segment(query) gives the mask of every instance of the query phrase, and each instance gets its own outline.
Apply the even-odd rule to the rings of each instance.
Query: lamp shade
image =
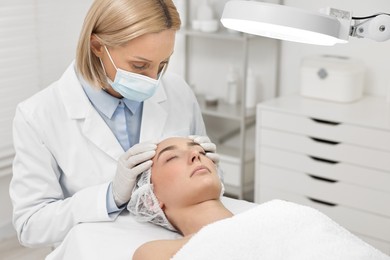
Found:
[[[312,12],[292,7],[253,1],[229,1],[225,5],[221,19],[221,23],[227,28],[243,32],[282,40],[321,45],[333,45],[337,43],[346,43],[347,41],[339,37],[341,24],[337,18],[325,15],[318,12]]]

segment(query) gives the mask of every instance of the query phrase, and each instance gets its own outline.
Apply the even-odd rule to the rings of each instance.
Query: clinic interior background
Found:
[[[14,234],[11,222],[12,208],[8,193],[8,187],[11,177],[11,165],[13,153],[11,124],[16,104],[58,79],[69,64],[73,60],[79,32],[84,16],[93,0],[2,0],[0,4],[0,30],[1,34],[0,45],[0,147],[0,239]],[[364,39],[351,39],[349,44],[325,47],[263,39],[258,37],[262,47],[250,52],[249,65],[258,79],[261,96],[259,100],[266,100],[278,95],[283,95],[298,92],[300,63],[303,57],[313,54],[332,54],[352,57],[362,60],[367,66],[367,75],[365,85],[365,93],[371,95],[386,96],[390,89],[390,42],[379,43]],[[198,66],[192,66],[190,75],[201,75],[202,81],[189,83],[197,94],[209,94],[219,97],[226,97],[226,87],[224,83],[230,66],[235,66],[240,71],[243,62],[235,62],[239,58],[230,44],[199,39],[199,55],[191,58],[208,57],[218,49],[218,57]],[[283,4],[315,11],[328,6],[351,11],[356,16],[365,16],[381,12],[390,12],[390,0],[357,1],[353,0],[285,0]],[[179,33],[175,50],[168,70],[184,75],[185,67],[185,37]],[[188,24],[194,16],[196,7],[202,0],[175,0],[176,2],[187,1],[191,7],[186,18]],[[208,0],[218,17],[226,0]],[[270,79],[270,74],[261,64],[270,64],[277,67],[277,76]],[[278,48],[278,55],[270,56],[266,48]],[[268,82],[272,82],[276,89],[263,88]]]

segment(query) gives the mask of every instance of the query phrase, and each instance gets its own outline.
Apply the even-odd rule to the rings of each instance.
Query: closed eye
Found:
[[[139,64],[133,63],[132,66],[134,69],[139,70],[144,70],[148,68],[150,66],[147,64]]]
[[[169,158],[165,161],[168,162],[174,159],[178,158],[179,157],[175,155],[173,156],[167,157]]]

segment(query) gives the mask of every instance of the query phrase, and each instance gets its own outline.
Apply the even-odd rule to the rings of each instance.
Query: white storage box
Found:
[[[313,56],[304,58],[301,67],[301,78],[300,91],[302,96],[340,102],[352,102],[362,97],[364,88],[365,68],[363,63],[347,57],[333,56]]]

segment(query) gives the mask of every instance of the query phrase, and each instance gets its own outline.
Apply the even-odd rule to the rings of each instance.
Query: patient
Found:
[[[217,167],[212,160],[205,156],[205,152],[200,145],[187,138],[168,138],[158,144],[151,170],[141,175],[128,206],[129,211],[142,221],[149,221],[182,234],[183,238],[176,240],[160,240],[147,243],[138,248],[132,259],[156,259],[157,255],[162,259],[169,259],[189,240],[192,235],[200,230],[203,226],[234,215],[219,201],[224,189],[217,171]]]
[[[133,259],[283,259],[336,259],[351,260],[362,259],[389,260],[390,258],[366,243],[317,210],[312,208],[285,201],[275,200],[258,205],[242,213],[234,215],[223,205],[220,199],[223,192],[223,185],[218,175],[216,165],[208,158],[200,145],[187,138],[169,138],[158,144],[152,167],[140,176],[128,206],[129,211],[140,221],[148,221],[184,235],[181,239],[171,240],[159,240],[148,242],[140,246],[133,255]]]

